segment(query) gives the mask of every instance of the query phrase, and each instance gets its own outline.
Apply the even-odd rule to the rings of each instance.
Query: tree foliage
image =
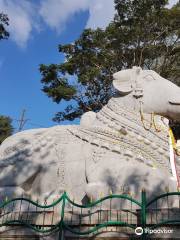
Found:
[[[12,121],[10,117],[0,115],[0,144],[8,137],[13,133]],[[0,40],[5,39],[7,39],[9,37],[9,33],[7,31],[5,27],[9,25],[9,20],[7,15],[3,13],[0,13]]]
[[[6,28],[9,24],[9,19],[7,15],[3,13],[0,13],[0,40],[5,39],[7,39],[9,37],[9,33],[6,29]]]
[[[60,104],[62,100],[69,101],[66,108],[62,111],[57,113],[54,119],[55,121],[72,120],[80,116],[85,112],[90,110],[97,111],[105,104],[113,94],[112,83],[112,74],[115,72],[125,68],[130,68],[135,65],[147,69],[151,69],[156,71],[162,76],[180,84],[180,26],[180,2],[170,9],[166,9],[167,0],[115,0],[115,5],[116,13],[113,21],[109,24],[105,30],[99,28],[95,30],[89,29],[85,29],[79,38],[71,44],[59,45],[59,52],[64,54],[65,58],[65,62],[60,64],[40,65],[40,71],[42,75],[43,92],[55,102]]]
[[[8,117],[0,115],[0,144],[8,137],[11,135],[12,135],[13,132],[12,121],[10,117]]]

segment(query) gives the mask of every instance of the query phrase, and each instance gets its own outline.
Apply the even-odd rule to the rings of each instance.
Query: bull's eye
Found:
[[[180,101],[177,101],[169,100],[169,103],[173,105],[180,105]]]
[[[169,97],[169,103],[173,105],[180,105],[180,99],[179,94],[176,95],[175,93],[175,96],[173,96]]]

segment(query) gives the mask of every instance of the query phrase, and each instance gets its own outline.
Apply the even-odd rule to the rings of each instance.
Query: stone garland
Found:
[[[126,108],[126,109],[117,102],[117,100],[113,99],[112,98],[106,106],[107,106],[111,111],[112,112],[122,117],[122,116],[129,120],[130,122],[134,122],[135,123],[139,125],[137,126],[142,126],[142,130],[146,132],[156,136],[158,138],[159,138],[164,141],[164,137],[167,137],[168,132],[168,126],[166,126],[167,130],[167,131],[162,131],[157,133],[157,130],[152,128],[148,131],[143,128],[140,116],[140,113],[136,112],[137,111],[130,110]],[[146,118],[144,121],[148,122],[148,120]],[[165,125],[164,122],[163,125]]]
[[[132,127],[128,127],[130,128],[127,128],[128,132],[128,134],[132,136],[133,137],[137,138],[139,141],[143,142],[143,140],[146,144],[150,144],[154,150],[160,149],[164,149],[161,151],[167,151],[168,146],[167,142],[163,141],[163,144],[156,144],[152,141],[155,140],[151,137],[149,140],[147,135],[143,134],[140,135],[141,132],[137,132],[137,129],[135,133],[134,129]],[[114,123],[112,123],[112,120],[110,116],[107,116],[105,121],[104,119],[106,118],[103,116],[103,114],[97,116],[97,119],[110,128],[114,127],[117,131],[121,131],[119,125],[123,126],[122,125],[122,120],[121,122],[119,121],[115,123],[114,119],[113,118]]]
[[[152,134],[144,130],[140,132],[142,134],[141,135],[132,126],[129,126],[128,131],[129,129],[128,133],[133,136],[135,140],[137,139],[142,142],[144,141],[145,144],[149,144],[152,147],[153,151],[154,152],[148,153],[152,156],[153,154],[155,161],[157,161],[162,165],[164,166],[165,165],[169,170],[170,168],[171,170],[169,161],[166,161],[169,160],[169,151],[166,150],[169,148],[168,144],[168,140],[163,140],[166,139],[167,139],[167,135],[163,134],[164,139],[161,138],[157,140],[159,141],[160,139],[161,144],[158,144],[160,145],[154,143],[154,136],[152,135],[156,135],[158,138],[160,134],[161,133],[157,132]],[[127,115],[123,113],[120,115],[121,119],[122,120],[119,120],[120,118],[117,120],[117,115],[113,117],[114,113],[114,111],[108,112],[109,109],[106,106],[106,109],[103,108],[97,115],[97,119],[103,123],[103,124],[107,125],[111,128],[116,128],[116,131],[119,127],[119,125],[123,126],[125,121],[127,124],[127,120],[126,118],[123,122],[122,115],[125,116]],[[166,157],[165,161],[164,161],[158,157],[160,155],[154,154],[155,149],[156,150],[161,154],[163,154],[164,153]],[[138,124],[138,128],[140,123],[142,124],[139,120]],[[133,113],[133,115],[138,115],[135,113]],[[129,118],[129,123],[133,122],[132,121],[131,122]],[[142,148],[143,146],[144,145],[139,146]],[[143,128],[141,125],[139,126],[142,128]],[[131,125],[133,124],[128,124]],[[117,125],[118,123],[118,127]],[[157,135],[158,133],[158,137]]]
[[[150,141],[154,142],[154,137],[159,138],[157,139],[158,143],[160,139],[161,144],[157,147],[161,147],[165,149],[166,152],[168,146],[167,143],[167,134],[169,133],[163,134],[159,132],[157,133],[150,131],[152,132],[143,129],[142,124],[141,122],[136,119],[135,118],[136,122],[135,121],[136,127],[138,124],[138,131],[133,125],[132,127],[132,122],[131,118],[126,116],[122,111],[122,114],[119,113],[117,117],[117,113],[114,113],[115,112],[109,109],[107,107],[104,111],[104,109],[100,111],[97,115],[97,118],[105,124],[112,124],[112,120],[117,126],[117,123],[119,128],[119,125],[124,126],[125,124],[124,122],[126,122],[126,127],[129,131],[133,131],[136,135],[140,136],[140,133],[143,138],[148,139],[148,141]],[[113,114],[116,114],[116,117],[115,115]],[[122,118],[124,117],[125,119]],[[114,118],[113,116],[114,115]],[[113,125],[112,126],[113,128]],[[117,130],[117,127],[116,128]]]
[[[121,136],[118,140],[117,134],[115,137],[110,129],[103,130],[102,128],[96,128],[98,127],[95,128],[91,128],[87,129],[81,128],[80,130],[70,129],[69,130],[72,134],[80,139],[89,143],[95,146],[106,149],[124,156],[125,157],[129,159],[132,158],[147,165],[151,167],[154,167],[157,160],[161,166],[171,172],[169,165],[165,164],[167,162],[167,158],[163,160],[156,157],[159,155],[153,154],[153,151],[149,151],[137,143],[132,144],[132,141],[130,141],[122,137]],[[143,148],[141,152],[140,147]],[[114,141],[112,141],[112,137]]]
[[[137,139],[136,137],[132,139],[132,136],[127,135],[123,137],[119,137],[118,135],[119,135],[117,132],[115,136],[111,131],[106,130],[106,137],[107,135],[110,139],[114,139],[116,140],[115,144],[118,145],[120,145],[120,141],[121,142],[127,146],[127,149],[131,148],[132,150],[132,152],[137,152],[137,149],[142,149],[141,151],[141,155],[145,155],[145,159],[150,158],[154,163],[153,162],[154,166],[156,162],[157,161],[164,166],[165,166],[168,168],[170,168],[167,163],[168,163],[167,160],[169,158],[169,156],[164,156],[164,158],[168,158],[163,160],[160,158],[158,153],[166,155],[165,154],[165,152],[161,148],[157,150],[158,152],[159,153],[154,152],[154,150],[150,149],[150,143],[149,141],[144,143],[143,145],[141,139]],[[89,132],[93,132],[96,134],[104,135],[104,131],[101,127],[101,129],[96,128],[95,132],[93,129],[88,129],[91,131]],[[130,154],[131,158],[133,155],[134,154]],[[150,162],[151,161],[148,161],[148,165]],[[89,134],[91,133],[86,133]],[[108,132],[108,136],[107,134]],[[121,147],[122,149],[122,146]]]
[[[63,145],[61,145],[60,150],[61,148],[60,153],[57,148],[57,147],[54,146],[58,160],[57,179],[58,177],[58,186],[56,187],[61,188],[58,190],[63,191],[64,191],[66,187],[65,180],[65,167],[64,156]],[[57,143],[56,145],[58,145]]]
[[[161,166],[171,172],[171,169],[169,161],[168,141],[167,136],[167,132],[157,132],[154,128],[154,130],[147,131],[143,128],[142,123],[140,119],[140,115],[133,110],[125,109],[118,104],[113,98],[101,111],[97,113],[97,119],[102,123],[102,127],[97,127],[81,128],[77,130],[71,128],[70,132],[75,136],[89,143],[98,147],[106,149],[123,155],[130,158],[134,158],[138,161],[142,162],[152,167],[157,166]],[[122,127],[124,126],[124,132],[123,134]],[[160,144],[156,144],[156,142],[160,142]]]
[[[69,132],[67,131],[65,128],[63,132],[61,128],[60,131],[58,131],[54,132],[53,137],[57,135],[58,141],[58,143],[53,143],[52,147],[53,147],[56,153],[57,158],[58,166],[56,170],[57,180],[58,178],[57,184],[57,188],[58,188],[60,192],[64,192],[66,189],[65,172],[65,162],[64,158],[65,154],[64,147],[67,146],[68,143],[71,138],[72,140],[72,135],[67,133]]]

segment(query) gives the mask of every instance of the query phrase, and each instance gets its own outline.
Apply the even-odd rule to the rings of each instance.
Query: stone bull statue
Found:
[[[98,113],[88,112],[82,116],[80,126],[75,125],[29,130],[18,133],[5,140],[0,147],[0,195],[17,195],[22,194],[35,197],[49,198],[61,193],[66,190],[70,196],[78,201],[82,201],[86,197],[97,199],[102,195],[113,193],[130,192],[135,196],[139,196],[141,189],[145,188],[150,196],[162,192],[167,188],[171,191],[176,190],[176,182],[172,175],[172,171],[169,159],[168,128],[168,119],[173,119],[180,120],[180,88],[174,84],[158,75],[156,72],[149,70],[143,70],[138,67],[133,67],[133,69],[123,70],[114,74],[114,78],[113,85],[118,92]]]

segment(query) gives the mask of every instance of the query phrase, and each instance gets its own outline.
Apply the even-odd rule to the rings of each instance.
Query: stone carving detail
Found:
[[[61,145],[61,149],[59,153],[57,149],[57,143],[55,149],[57,155],[58,161],[58,167],[57,171],[58,183],[59,187],[61,187],[62,192],[65,191],[65,168],[64,155],[65,153],[63,149],[63,145]]]
[[[67,190],[77,200],[81,201],[87,193],[89,198],[95,198],[102,193],[107,194],[110,188],[115,194],[121,186],[126,186],[130,192],[134,192],[134,195],[139,196],[141,189],[145,187],[149,194],[163,191],[168,186],[170,190],[176,190],[176,183],[172,177],[172,172],[169,157],[168,130],[168,119],[173,119],[180,120],[180,89],[169,81],[160,77],[157,73],[147,70],[143,70],[137,67],[127,70],[122,70],[114,75],[114,86],[117,90],[117,94],[98,113],[88,112],[83,115],[81,121],[80,126],[58,126],[47,129],[42,129],[30,130],[19,133],[5,140],[0,147],[0,194],[9,192],[9,195],[22,193],[33,196],[40,196],[44,199]]]

